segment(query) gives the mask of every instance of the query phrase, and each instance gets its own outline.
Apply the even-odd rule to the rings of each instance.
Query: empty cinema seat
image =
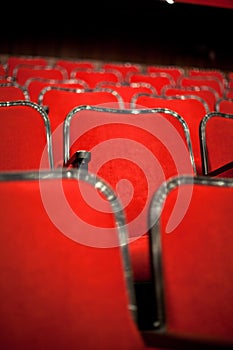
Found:
[[[115,82],[115,83],[119,82],[123,82],[123,78],[121,74],[118,70],[106,70],[102,68],[98,69],[87,69],[75,68],[71,71],[70,75],[70,79],[80,79],[84,81],[88,84],[89,88],[93,89],[93,88],[97,87],[97,84],[101,82]]]
[[[166,96],[185,95],[195,95],[199,97],[207,103],[209,112],[214,111],[215,111],[215,106],[216,102],[219,98],[219,96],[217,92],[212,88],[208,86],[199,86],[175,87],[165,86],[164,90],[163,88],[161,94],[162,95]]]
[[[64,68],[56,66],[56,67],[52,65],[37,65],[31,66],[33,65],[20,64],[15,67],[12,73],[12,77],[14,81],[18,82],[21,85],[25,85],[28,79],[35,77],[37,77],[49,79],[55,79],[59,80],[68,79],[68,74],[66,70]]]
[[[48,86],[43,89],[39,95],[38,100],[39,105],[47,109],[51,125],[54,153],[54,161],[55,167],[63,163],[64,158],[63,153],[63,127],[64,121],[68,113],[75,107],[87,104],[120,108],[124,106],[123,98],[114,90],[102,88],[90,89],[79,89],[55,86]],[[86,121],[88,124],[88,117]]]
[[[153,73],[164,73],[169,74],[173,78],[176,83],[178,79],[178,78],[185,75],[185,70],[183,67],[175,65],[169,65],[171,66],[163,65],[152,65],[150,64],[146,66],[146,72],[150,74]]]
[[[225,91],[225,87],[223,81],[219,79],[215,76],[192,76],[186,75],[180,77],[177,82],[177,86],[181,87],[190,86],[208,86],[215,90],[219,95],[221,97],[222,97]]]
[[[50,79],[34,77],[35,78],[30,78],[26,81],[25,86],[27,88],[30,98],[31,101],[38,103],[40,103],[40,97],[41,91],[45,88],[49,86],[54,86],[71,88],[80,89],[88,89],[88,85],[83,81],[76,79],[68,79],[62,80]]]
[[[220,81],[225,89],[227,86],[227,75],[223,70],[219,69],[209,69],[207,68],[203,69],[195,67],[189,67],[186,71],[187,76],[200,77],[208,77],[212,78],[212,77]]]
[[[233,116],[233,98],[229,98],[223,97],[225,98],[220,98],[216,101],[215,106],[215,110],[218,112],[226,113],[227,114],[232,114]]]
[[[58,58],[54,60],[54,65],[60,67],[65,68],[68,73],[68,78],[71,78],[71,72],[75,69],[84,69],[82,70],[91,69],[97,69],[98,65],[97,61],[89,59],[82,59],[76,60],[78,59],[72,59]]]
[[[175,86],[175,81],[172,76],[168,73],[164,72],[154,72],[150,73],[132,73],[128,75],[128,83],[147,83],[153,86],[155,89],[158,95],[160,95],[162,88],[163,88],[167,85],[171,86]]]
[[[147,349],[137,328],[137,313],[132,278],[132,273],[127,245],[127,228],[121,204],[107,183],[95,175],[74,171],[55,171],[0,173],[0,196],[3,206],[0,214],[1,236],[0,272],[2,281],[0,290],[1,300],[0,304],[1,346],[6,350],[14,348],[39,350],[44,349],[108,349],[143,350]]]
[[[142,93],[157,94],[157,92],[153,86],[151,84],[147,83],[133,83],[129,84],[113,83],[100,82],[97,86],[99,88],[108,88],[113,90],[119,93],[119,94],[122,98],[124,102],[124,107],[126,108],[130,108],[131,106],[131,101],[136,94]]]
[[[32,102],[24,100],[0,102],[0,124],[1,122],[0,135],[1,150],[0,155],[0,167],[1,171],[7,171],[43,169],[44,168],[49,169],[53,169],[53,152],[51,135],[50,122],[46,113],[42,107]]]
[[[135,108],[168,108],[178,113],[185,121],[189,130],[192,144],[197,174],[202,175],[202,162],[200,144],[200,137],[199,133],[200,123],[202,119],[209,110],[207,103],[203,99],[198,96],[192,95],[184,95],[164,96],[160,96],[145,94],[138,94],[133,97],[131,102],[131,106]]]
[[[43,56],[15,55],[9,55],[6,60],[6,67],[7,75],[9,76],[13,76],[13,72],[16,66],[20,65],[41,66],[45,66],[49,64],[49,60],[48,58]]]
[[[74,349],[101,350],[107,348],[114,350],[209,349],[223,349],[232,347],[230,287],[231,261],[229,250],[223,256],[223,249],[231,244],[229,236],[217,246],[217,232],[223,230],[222,237],[231,229],[230,211],[233,207],[228,193],[233,177],[231,114],[218,111],[218,105],[231,91],[228,76],[228,86],[219,73],[208,69],[198,76],[188,71],[189,67],[158,65],[154,62],[143,64],[131,62],[88,59],[82,53],[76,57],[12,57],[2,60],[5,70],[0,87],[1,148],[0,171],[0,193],[3,205],[1,211],[2,252],[0,262],[2,281],[0,309],[3,347],[8,350],[15,346],[19,349]],[[157,256],[159,244],[154,232],[161,228],[161,238],[167,219],[173,218],[173,208],[178,208],[178,213],[174,220],[177,226],[162,243],[170,239],[167,254],[163,248]],[[198,80],[198,85],[181,86],[178,82],[185,78]],[[150,222],[151,216],[156,210],[158,220]],[[218,230],[220,219],[217,214],[222,216],[223,226]],[[206,246],[213,248],[215,260]],[[220,194],[220,183],[227,194]],[[13,89],[1,93],[1,87]],[[204,232],[207,238],[199,245]],[[223,269],[226,276],[219,282]],[[13,232],[17,232],[18,236],[15,242]],[[222,299],[222,310],[218,307]],[[214,238],[209,245],[210,235]],[[12,92],[17,87],[17,95]]]
[[[155,331],[164,334],[180,335],[216,342],[224,346],[233,347],[233,301],[232,297],[233,287],[232,281],[233,267],[233,261],[231,248],[233,243],[232,228],[233,230],[232,213],[233,183],[232,179],[183,176],[179,176],[168,180],[155,193],[150,206],[149,221],[151,245],[155,282],[154,291],[157,302],[157,313],[154,318]]]
[[[203,174],[206,175],[226,165],[231,162],[232,162],[233,158],[233,115],[225,113],[217,112],[211,112],[206,115],[202,120],[200,126],[200,137],[202,156],[203,170]]]
[[[150,282],[151,274],[148,242],[147,225],[148,205],[152,194],[166,178],[179,174],[195,174],[195,168],[188,129],[177,113],[164,109],[125,110],[95,106],[81,106],[73,109],[66,117],[63,130],[64,134],[64,163],[66,164],[77,150],[83,149],[91,153],[91,161],[89,165],[89,171],[105,179],[117,193],[124,207],[127,221],[130,240],[130,250],[135,282]]]
[[[143,66],[139,64],[135,63],[127,62],[103,62],[100,66],[102,69],[107,70],[114,70],[119,71],[119,72],[121,75],[124,83],[128,81],[128,75],[132,73],[141,73],[143,70]]]
[[[12,81],[13,82],[1,83],[0,84],[0,101],[5,101],[24,100],[30,100],[29,92],[28,91],[26,87],[22,86],[17,83]]]

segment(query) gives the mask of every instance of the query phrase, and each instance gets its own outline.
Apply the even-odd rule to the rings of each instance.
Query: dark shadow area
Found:
[[[138,325],[139,329],[143,331],[146,330],[155,330],[155,322],[157,318],[157,311],[154,294],[154,287],[153,283],[149,282],[135,282],[134,286],[135,286],[136,299],[137,303],[138,310]]]
[[[213,68],[232,70],[233,48],[230,41],[231,31],[231,21],[233,17],[233,10],[214,7],[177,3],[170,5],[164,1],[148,0],[142,2],[126,1],[120,1],[114,2],[85,3],[81,5],[68,2],[63,6],[57,5],[53,8],[42,7],[30,9],[15,6],[14,12],[9,16],[5,15],[2,23],[3,29],[0,39],[0,50],[2,54],[19,54],[52,56],[76,58],[90,58],[99,60],[128,61],[146,64],[181,65]]]

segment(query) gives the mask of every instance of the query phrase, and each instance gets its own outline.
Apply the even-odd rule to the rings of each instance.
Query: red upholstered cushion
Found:
[[[88,110],[84,110],[74,116],[71,122],[70,145],[70,152],[71,156],[77,149],[85,149],[92,152],[92,158],[89,164],[89,170],[105,179],[118,194],[124,207],[127,220],[127,226],[131,240],[130,248],[135,276],[135,280],[148,280],[150,275],[148,239],[146,235],[148,231],[147,220],[149,203],[154,192],[164,180],[179,173],[193,173],[187,149],[176,129],[163,116],[150,113],[146,115],[137,115],[107,113]]]
[[[206,144],[208,159],[209,171],[212,171],[232,161],[233,157],[232,145],[233,143],[233,119],[227,118],[222,117],[217,115],[209,118],[206,124],[206,134],[205,136],[206,140]]]
[[[161,216],[162,222],[162,259],[163,265],[166,319],[168,331],[232,341],[233,327],[233,302],[232,298],[233,288],[232,278],[233,272],[232,246],[233,242],[232,227],[232,211],[233,205],[232,189],[195,186],[192,190],[192,197],[186,212],[179,225],[172,232],[166,233],[165,228],[177,195],[177,189],[171,193],[166,201],[164,210]],[[183,191],[190,191],[190,186],[186,185]]]
[[[1,170],[29,170],[43,168],[50,168],[47,151],[47,144],[45,123],[41,114],[38,110],[29,105],[17,105],[13,106],[0,106],[0,124],[1,122],[0,135],[1,148],[0,157],[0,166]]]
[[[13,186],[9,183],[0,183],[2,208],[0,213],[1,231],[0,244],[1,248],[0,261],[1,286],[0,291],[0,311],[1,345],[4,349],[65,349],[144,349],[144,345],[128,309],[128,297],[123,272],[122,260],[119,247],[101,248],[80,243],[77,238],[89,233],[81,232],[79,225],[75,225],[69,216],[74,214],[86,220],[93,225],[112,227],[113,223],[112,214],[95,214],[95,209],[88,208],[81,196],[75,180],[67,180],[62,187],[70,207],[70,211],[65,211],[63,202],[59,201],[57,190],[61,185],[60,180],[53,181],[49,180],[40,187],[33,181],[18,184]],[[49,214],[48,207],[45,202],[50,200],[54,205],[54,212],[58,214],[56,220]],[[62,223],[66,225],[67,232],[76,232],[77,236],[72,239],[58,228]],[[89,185],[83,184],[83,191],[90,191]]]
[[[81,90],[78,92],[71,88],[66,88],[65,90],[54,87],[53,89],[47,90],[43,96],[42,105],[48,106],[49,110],[48,114],[50,121],[53,134],[54,155],[54,159],[55,167],[63,158],[63,123],[68,113],[74,108],[78,106],[85,105],[105,105],[119,108],[119,101],[118,96],[114,94],[110,91],[102,90]]]
[[[183,99],[174,97],[174,98],[170,97],[166,98],[153,96],[140,95],[135,102],[138,106],[142,106],[150,108],[154,108],[159,107],[164,108],[168,108],[177,112],[186,122],[190,131],[190,135],[193,148],[193,150],[197,171],[198,174],[202,174],[202,167],[200,147],[199,134],[199,127],[201,119],[205,116],[206,112],[204,105],[198,99],[192,98]]]

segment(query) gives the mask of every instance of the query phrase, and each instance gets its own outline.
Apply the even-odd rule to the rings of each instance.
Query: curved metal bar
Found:
[[[88,74],[93,72],[94,73],[112,73],[117,77],[118,81],[119,82],[123,82],[123,77],[120,71],[116,69],[105,69],[100,67],[95,69],[90,68],[86,69],[84,68],[76,67],[71,71],[70,76],[71,79],[76,78],[77,78],[76,74],[81,71],[84,71],[88,73]]]
[[[193,85],[194,86],[183,86],[177,87],[165,86],[161,91],[161,95],[165,97],[167,97],[170,95],[166,95],[167,91],[167,90],[172,89],[178,89],[182,92],[183,91],[191,91],[191,96],[193,91],[195,95],[195,92],[199,92],[204,91],[211,92],[213,95],[216,102],[219,98],[219,94],[216,90],[209,86],[205,85],[201,86],[197,86]]]
[[[38,103],[41,105],[43,105],[43,98],[47,91],[55,90],[60,91],[72,92],[77,93],[94,92],[92,93],[99,92],[106,92],[116,97],[117,101],[119,104],[119,108],[123,109],[124,107],[124,103],[123,99],[118,92],[113,89],[107,88],[96,88],[92,89],[88,88],[81,89],[83,88],[62,87],[58,86],[46,86],[46,87],[42,89],[38,98]],[[74,79],[75,81],[79,82],[79,80],[78,79]],[[81,79],[80,82],[82,81]]]
[[[118,233],[119,243],[123,265],[123,271],[129,297],[129,303],[128,307],[132,315],[133,319],[137,322],[137,308],[134,288],[133,283],[133,275],[130,258],[128,247],[128,235],[125,214],[121,202],[109,184],[105,182],[102,178],[88,172],[82,170],[72,169],[66,170],[61,168],[49,171],[45,170],[20,172],[0,172],[0,181],[7,181],[42,180],[40,181],[51,179],[74,179],[78,181],[82,181],[88,183],[99,191],[106,199],[109,203],[112,209],[115,221],[115,226]]]
[[[210,112],[209,109],[209,107],[206,101],[202,98],[201,97],[190,93],[189,95],[176,95],[172,96],[160,95],[154,95],[146,93],[139,93],[134,96],[133,97],[131,103],[131,107],[134,108],[136,107],[136,102],[139,96],[148,96],[154,98],[168,100],[175,100],[173,99],[182,100],[187,100],[192,99],[197,100],[203,104],[206,113]],[[174,86],[170,86],[168,87],[172,87]]]
[[[214,186],[223,187],[233,187],[233,179],[221,178],[212,178],[204,176],[196,176],[180,175],[172,178],[164,182],[155,193],[151,201],[149,209],[149,233],[151,244],[152,267],[152,271],[154,275],[156,282],[154,286],[155,292],[155,296],[157,304],[157,320],[154,326],[160,331],[166,330],[166,315],[165,311],[164,288],[163,275],[162,256],[161,237],[161,233],[160,218],[164,203],[169,193],[179,186],[191,184],[190,185]]]
[[[64,80],[65,79],[69,79],[68,74],[66,69],[62,67],[54,65],[55,64],[39,65],[32,65],[25,63],[21,63],[17,65],[16,65],[13,70],[12,75],[13,79],[16,80],[17,80],[17,74],[19,69],[22,68],[30,68],[36,70],[34,71],[41,70],[54,70],[52,69],[59,71],[62,75]]]
[[[22,106],[27,106],[34,109],[39,113],[43,120],[45,125],[46,136],[47,144],[47,149],[49,161],[50,168],[53,169],[54,167],[53,151],[52,146],[52,140],[50,122],[49,118],[47,114],[43,108],[37,104],[33,102],[24,100],[17,100],[19,101],[14,101],[0,102],[0,108],[3,107]]]
[[[64,162],[66,163],[70,156],[70,137],[69,139],[71,121],[74,115],[79,112],[85,110],[100,112],[120,114],[142,115],[151,114],[161,113],[168,114],[172,116],[177,119],[181,124],[184,130],[185,138],[187,143],[191,164],[195,175],[196,173],[196,169],[193,152],[189,129],[187,124],[185,120],[176,112],[167,108],[154,108],[148,109],[150,108],[140,109],[120,109],[100,107],[96,106],[84,105],[73,108],[66,117],[63,126],[64,150]]]

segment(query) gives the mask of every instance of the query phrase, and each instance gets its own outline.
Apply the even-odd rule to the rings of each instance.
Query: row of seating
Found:
[[[48,166],[52,168],[60,166],[72,156],[78,144],[80,149],[85,149],[89,151],[96,145],[106,139],[118,137],[113,127],[111,133],[107,132],[107,127],[103,125],[106,117],[109,121],[121,124],[121,137],[127,137],[126,127],[122,124],[130,124],[139,125],[140,115],[150,123],[155,124],[159,116],[164,116],[174,128],[173,133],[178,132],[183,141],[184,148],[188,151],[194,174],[204,175],[232,161],[232,138],[233,134],[232,125],[232,114],[219,112],[207,112],[198,98],[189,96],[176,96],[164,98],[148,94],[138,94],[134,100],[132,108],[122,109],[121,102],[116,95],[107,89],[80,90],[51,86],[44,89],[39,104],[26,100],[17,99],[0,103],[0,111],[2,120],[1,137],[1,149],[6,151],[1,153],[1,170],[24,169],[30,169]],[[83,128],[83,122],[88,118],[89,123],[86,132],[90,134],[80,139]],[[103,130],[102,140],[98,130],[94,129],[94,125],[102,126]],[[153,154],[159,157],[159,152],[154,149]],[[14,114],[20,114],[19,119],[14,119]],[[176,145],[169,150],[175,152]],[[13,156],[17,149],[17,159]],[[133,117],[136,112],[137,118]]]
[[[151,200],[148,223],[152,262],[152,276],[147,285],[135,283],[128,234],[128,226],[121,203],[106,182],[90,173],[75,170],[55,171],[0,173],[0,191],[2,206],[0,217],[1,231],[1,256],[0,261],[1,281],[1,341],[4,348],[63,349],[66,345],[70,348],[103,349],[107,347],[113,349],[188,349],[226,349],[232,346],[232,236],[232,207],[233,181],[229,179],[219,179],[181,175],[163,183]],[[100,212],[99,199],[105,197],[104,210]],[[102,196],[97,197],[96,188]],[[144,289],[141,297],[140,289]]]
[[[57,86],[51,81],[48,87],[44,77],[30,78],[30,83],[26,86],[13,79],[5,84],[17,84],[24,97],[3,100],[0,104],[1,132],[0,189],[3,206],[1,213],[2,251],[0,269],[4,282],[1,294],[4,304],[0,306],[4,320],[2,325],[4,348],[18,347],[40,349],[46,344],[47,348],[68,348],[110,349],[206,348],[227,348],[232,346],[232,269],[231,246],[232,219],[232,114],[210,109],[200,96],[172,94],[166,97],[157,93],[148,82],[133,82],[129,84],[103,82],[99,88],[81,87],[79,78],[71,76],[75,62],[61,59],[69,66],[69,75],[63,80],[53,78],[55,83],[68,84]],[[84,172],[73,158],[77,152],[91,156]],[[125,77],[148,74],[144,71],[136,70],[136,65],[123,64]],[[131,90],[127,107],[120,91]],[[178,81],[181,70],[177,70],[172,79]],[[31,83],[39,83],[34,90],[29,88]],[[81,72],[94,68],[87,65]],[[14,61],[16,57],[9,57],[7,61]],[[109,63],[111,74],[115,68]],[[44,67],[49,67],[45,57]],[[71,80],[76,86],[69,87]],[[33,90],[35,101],[31,100]],[[11,65],[12,72],[17,70]]]
[[[215,89],[210,86],[205,85],[183,86],[173,86],[169,84],[160,87],[160,92],[158,95],[158,86],[146,81],[147,79],[142,78],[142,80],[137,82],[131,82],[127,84],[122,84],[118,82],[111,82],[102,81],[91,89],[88,84],[88,83],[83,80],[77,79],[64,79],[60,80],[56,79],[49,79],[37,77],[30,77],[23,86],[16,82],[11,82],[7,81],[0,83],[0,99],[3,101],[18,98],[29,100],[38,103],[42,99],[44,89],[50,86],[63,87],[84,90],[110,89],[116,95],[118,95],[118,99],[121,103],[122,106],[130,106],[134,103],[135,95],[145,93],[166,98],[170,96],[182,95],[195,96],[202,101],[207,111],[218,111],[226,113],[232,113],[232,90],[227,91],[228,96],[218,97],[220,96]]]
[[[28,79],[35,77],[60,80],[78,79],[86,87],[92,88],[97,87],[103,82],[107,82],[123,84],[128,84],[142,81],[151,85],[155,88],[157,93],[160,94],[163,87],[167,85],[179,87],[207,86],[214,90],[218,95],[218,97],[227,97],[227,94],[232,92],[232,76],[232,72],[225,72],[215,69],[200,69],[188,67],[184,68],[177,66],[155,66],[121,62],[111,63],[89,60],[74,60],[53,58],[18,56],[11,56],[6,58],[2,58],[0,75],[3,82],[9,80],[17,81],[20,85],[24,85]]]

